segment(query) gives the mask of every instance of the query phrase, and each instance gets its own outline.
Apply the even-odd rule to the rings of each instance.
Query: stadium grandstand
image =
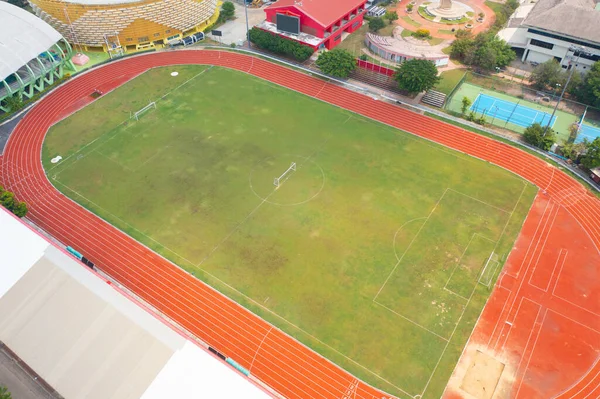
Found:
[[[7,113],[10,109],[8,99],[15,96],[22,100],[33,97],[36,92],[40,92],[57,80],[63,77],[65,68],[74,68],[71,62],[72,48],[62,35],[48,24],[27,11],[6,2],[0,2],[0,110]]]
[[[53,243],[0,206],[0,349],[7,348],[18,364],[26,364],[30,377],[55,394],[48,397],[100,399],[141,398],[231,398],[264,399],[273,397],[267,390],[176,329],[164,319],[109,280],[67,252],[64,246]],[[0,367],[0,379],[17,398],[19,379],[9,377],[6,367]]]
[[[156,48],[202,31],[215,22],[218,16],[217,0],[28,0],[37,15],[56,29],[78,50],[101,50],[111,52],[133,51]]]

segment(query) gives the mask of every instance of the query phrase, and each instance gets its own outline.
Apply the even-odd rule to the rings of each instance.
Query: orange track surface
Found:
[[[85,103],[85,98],[98,88],[105,92],[152,67],[180,64],[212,64],[240,70],[458,150],[494,163],[515,173],[545,190],[547,194],[537,200],[552,204],[552,210],[546,210],[542,217],[564,218],[571,239],[560,243],[561,249],[567,250],[567,262],[535,255],[535,262],[529,262],[522,272],[516,271],[510,276],[511,266],[526,263],[516,258],[519,252],[515,250],[498,284],[509,288],[495,289],[472,338],[488,336],[510,343],[504,325],[489,332],[481,327],[499,318],[494,306],[513,317],[519,317],[520,309],[511,305],[527,295],[547,296],[535,299],[542,309],[552,303],[554,294],[558,293],[575,305],[563,310],[578,323],[563,327],[577,334],[588,333],[572,326],[584,325],[600,332],[598,285],[590,277],[598,278],[597,263],[588,267],[585,275],[577,275],[577,264],[569,265],[569,258],[584,248],[597,257],[600,238],[600,202],[572,178],[541,160],[515,148],[345,89],[269,62],[245,55],[208,50],[157,53],[130,58],[101,67],[82,75],[45,97],[27,114],[14,131],[0,161],[0,183],[30,205],[29,218],[60,241],[76,248],[96,263],[99,268],[196,336],[251,371],[254,376],[287,398],[351,398],[380,399],[386,395],[357,379],[153,252],[56,191],[46,177],[40,161],[44,136],[51,125]],[[597,354],[588,356],[587,370],[561,386],[561,398],[599,397],[600,367]],[[547,237],[560,223],[543,223],[544,232],[534,231],[533,238],[522,234],[519,241],[540,243],[539,233]],[[543,266],[561,264],[562,276],[569,276],[566,284],[554,281]],[[585,300],[569,283],[585,278],[590,291]],[[549,312],[540,310],[528,331],[533,331],[551,319],[543,316]],[[536,391],[536,385],[527,383],[526,369],[536,362],[530,361],[523,370],[521,398],[528,389]],[[502,306],[496,297],[506,289],[510,290],[509,306]],[[552,286],[552,294],[536,293],[530,281],[543,288]],[[531,280],[530,266],[536,262],[539,271]],[[529,216],[524,228],[536,223],[535,217]],[[456,393],[448,391],[447,397],[456,397]],[[587,247],[578,239],[587,239]],[[530,283],[523,284],[526,275]],[[595,304],[593,312],[587,308]],[[511,289],[525,286],[529,289]]]

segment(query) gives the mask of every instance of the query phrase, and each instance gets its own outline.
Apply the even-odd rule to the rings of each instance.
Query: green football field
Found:
[[[423,398],[439,398],[514,242],[535,195],[536,188],[507,171],[246,74],[217,67],[179,66],[152,69],[51,128],[43,147],[43,164],[52,183],[68,196],[365,381],[402,398],[423,394]],[[157,104],[136,121],[129,116],[152,101]],[[293,164],[297,165],[275,186],[273,182]],[[55,165],[49,161],[58,154],[64,159]]]

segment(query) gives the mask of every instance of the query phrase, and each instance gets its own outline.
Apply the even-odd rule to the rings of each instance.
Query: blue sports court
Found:
[[[581,125],[579,132],[575,140],[575,144],[576,143],[582,142],[585,138],[586,139],[591,142],[592,141],[596,138],[600,137],[600,128],[587,125]]]
[[[528,127],[535,123],[539,123],[544,127],[550,119],[550,114],[515,103],[484,94],[479,94],[475,101],[472,105],[470,110],[477,113],[483,114],[487,117],[505,121],[523,127]],[[552,119],[551,126],[553,126],[556,119],[556,116]]]

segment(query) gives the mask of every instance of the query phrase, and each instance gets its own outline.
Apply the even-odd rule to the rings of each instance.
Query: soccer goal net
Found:
[[[482,271],[478,281],[481,284],[489,288],[492,282],[493,282],[493,278],[500,263],[499,260],[499,256],[493,252],[492,252],[488,258]]]
[[[154,102],[150,102],[150,103],[141,109],[137,111],[133,114],[133,117],[136,121],[139,120],[139,117],[149,110],[152,109],[156,109],[156,103]]]
[[[274,178],[274,184],[277,188],[278,187],[288,178],[292,171],[296,171],[296,163],[292,162],[290,166],[283,174],[278,177]]]

